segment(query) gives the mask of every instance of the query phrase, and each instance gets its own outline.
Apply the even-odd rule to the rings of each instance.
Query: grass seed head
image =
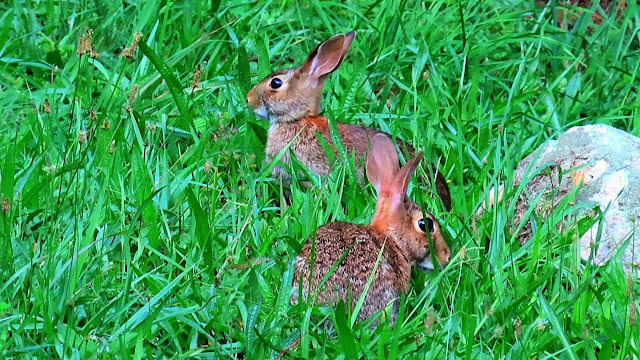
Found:
[[[134,84],[128,98],[129,104],[132,104],[135,100],[139,89],[139,85],[138,84]]]
[[[194,73],[193,76],[191,83],[191,88],[194,89],[199,89],[200,87],[200,81],[202,74],[202,66],[199,64],[198,64]]]
[[[587,339],[590,337],[590,333],[589,328],[586,323],[584,324],[583,325],[581,331],[581,335],[583,339]]]
[[[516,340],[522,333],[522,322],[520,318],[516,318],[513,323],[514,323],[514,337],[516,337]]]
[[[544,331],[546,327],[546,325],[544,321],[543,320],[539,320],[537,324],[537,327],[538,331]]]
[[[5,197],[5,198],[2,199],[1,208],[3,213],[7,214],[10,210],[10,204],[9,199]]]
[[[460,250],[459,252],[459,256],[462,261],[464,261],[466,258],[466,251],[467,251],[466,247],[463,246]]]
[[[493,335],[494,338],[498,339],[502,338],[504,334],[503,329],[502,327],[498,325],[498,326],[495,327]]]
[[[54,163],[53,165],[43,166],[42,170],[46,173],[48,174],[52,174],[53,173],[57,170],[57,167]]]
[[[484,312],[485,316],[489,317],[493,315],[493,307],[491,303],[489,302],[488,301],[485,305],[485,308]]]
[[[427,334],[431,334],[434,325],[437,321],[437,317],[433,309],[429,309],[426,316],[425,321],[425,333]]]
[[[93,29],[87,29],[84,34],[79,39],[79,44],[76,53],[80,55],[83,55],[88,53],[91,58],[96,58],[100,55],[96,51],[92,43]]]
[[[122,57],[128,60],[133,60],[135,52],[137,48],[139,41],[142,36],[142,32],[136,31],[133,36],[134,37],[132,42],[130,46],[124,49],[121,54]]]

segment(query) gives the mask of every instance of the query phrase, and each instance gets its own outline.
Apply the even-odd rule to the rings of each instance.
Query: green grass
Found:
[[[640,7],[633,0],[619,19],[606,17],[601,27],[590,23],[595,6],[577,18],[573,28],[557,27],[557,11],[576,13],[575,7],[534,8],[530,1],[246,1],[88,1],[20,0],[0,3],[0,151],[2,211],[0,217],[0,355],[5,358],[248,358],[309,358],[640,359],[640,327],[631,318],[639,305],[640,281],[625,274],[618,259],[598,268],[579,260],[573,238],[585,229],[567,202],[546,218],[529,217],[538,224],[534,239],[521,248],[514,239],[513,198],[518,189],[506,188],[511,200],[476,219],[475,213],[493,185],[512,181],[517,162],[545,141],[578,124],[606,123],[640,136]],[[291,185],[291,206],[281,200],[286,189],[268,175],[263,153],[267,125],[246,110],[244,95],[257,80],[271,71],[300,63],[319,41],[353,28],[359,32],[342,67],[327,81],[324,106],[332,118],[387,130],[427,150],[429,161],[440,161],[451,186],[455,210],[446,214],[428,193],[414,186],[412,195],[438,216],[455,255],[445,270],[427,275],[414,272],[411,291],[403,297],[396,327],[383,323],[373,332],[366,323],[352,325],[345,310],[290,304],[292,262],[304,241],[320,225],[337,219],[367,224],[374,210],[374,193],[369,185],[362,191],[339,164],[329,179],[317,179],[310,189]],[[78,39],[93,28],[92,43],[98,58],[77,54]],[[131,61],[119,55],[133,41],[135,30],[143,34]],[[552,225],[564,216],[568,221],[561,231]],[[324,318],[335,323],[336,333],[323,326]],[[198,86],[192,84],[196,72],[201,74]]]

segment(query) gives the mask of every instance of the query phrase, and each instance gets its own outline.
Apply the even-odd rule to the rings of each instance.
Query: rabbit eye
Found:
[[[270,82],[269,86],[273,89],[277,89],[281,87],[283,84],[282,80],[281,80],[278,78],[273,78]]]
[[[426,222],[424,218],[419,220],[418,221],[418,226],[420,229],[422,231],[426,233],[427,228],[428,228],[430,233],[434,233],[435,230],[433,220],[429,218],[426,218]]]

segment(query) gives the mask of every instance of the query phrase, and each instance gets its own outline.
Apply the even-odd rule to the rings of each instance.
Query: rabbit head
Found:
[[[316,47],[301,66],[272,73],[251,89],[247,95],[247,105],[253,109],[257,117],[275,123],[288,123],[308,117],[318,115],[321,104],[322,89],[324,84],[325,77],[339,67],[357,32],[352,31],[348,33],[336,35],[323,42]]]
[[[367,177],[376,190],[377,196],[376,211],[371,223],[371,227],[393,239],[411,265],[415,264],[420,270],[426,271],[434,269],[429,242],[430,238],[435,250],[435,254],[441,266],[447,265],[450,258],[450,250],[445,241],[438,223],[432,215],[423,212],[421,208],[406,196],[408,184],[422,157],[423,153],[419,153],[400,168],[396,150],[389,137],[383,134],[376,134],[371,141],[371,146],[366,163]]]

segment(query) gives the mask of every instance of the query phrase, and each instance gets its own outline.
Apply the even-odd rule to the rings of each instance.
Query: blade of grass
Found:
[[[148,58],[165,81],[180,113],[181,117],[185,120],[192,131],[192,135],[195,141],[196,140],[195,131],[195,125],[192,117],[187,105],[187,101],[183,86],[174,74],[172,69],[144,42],[140,42],[139,46],[144,55]]]

